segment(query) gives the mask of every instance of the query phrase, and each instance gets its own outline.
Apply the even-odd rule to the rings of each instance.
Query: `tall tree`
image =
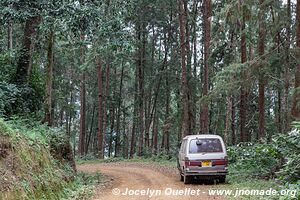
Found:
[[[122,105],[122,91],[123,87],[124,69],[124,64],[122,64],[122,66],[120,80],[118,95],[118,104],[117,108],[116,131],[115,148],[115,156],[121,156],[121,123]]]
[[[85,152],[85,147],[86,129],[86,73],[87,72],[83,71],[80,77],[80,126],[79,143],[79,147],[78,149],[81,156],[83,156]],[[84,61],[84,47],[81,47],[80,64],[83,65]],[[85,40],[84,39],[84,37],[83,33],[80,37],[81,41]]]
[[[8,21],[7,36],[7,42],[8,40],[7,44],[8,42],[7,46],[8,50],[12,50],[13,48],[13,23],[11,17]]]
[[[24,32],[23,42],[20,56],[18,61],[16,73],[13,82],[14,82],[20,85],[24,84],[28,82],[28,78],[30,77],[32,68],[32,56],[34,45],[34,41],[36,37],[37,33],[37,28],[41,21],[41,17],[39,16],[34,16],[28,18],[25,23]]]
[[[299,120],[300,118],[300,80],[300,64],[298,63],[297,62],[295,77],[295,83],[294,88],[295,86],[295,91],[293,95],[292,102],[292,109],[291,113],[293,118],[297,120]],[[297,0],[296,15],[296,46],[298,50],[297,52],[299,53],[300,45],[300,0]],[[300,56],[297,53],[298,57]]]
[[[204,69],[203,88],[203,96],[207,98],[209,87],[209,65],[211,34],[211,20],[212,4],[211,0],[207,0],[203,2],[203,11],[204,31],[203,29],[204,35]],[[201,107],[201,116],[200,114],[201,120],[201,124],[200,122],[201,128],[201,133],[209,133],[209,106],[208,102],[205,101]]]
[[[265,92],[266,78],[264,74],[264,64],[265,44],[265,28],[264,15],[265,17],[264,11],[265,13],[264,4],[264,0],[260,0],[259,19],[259,26],[258,45],[258,53],[260,57],[261,62],[260,64],[259,83],[259,137],[260,139],[264,137],[265,135]]]
[[[99,57],[97,60],[98,79],[98,144],[99,158],[102,159],[104,158],[104,151],[103,144],[104,140],[103,127],[103,111],[104,113],[103,104],[103,76],[102,61]]]
[[[47,50],[48,48],[47,57],[47,61],[48,61],[46,69],[47,70],[46,81],[46,92],[45,111],[44,122],[48,124],[48,126],[52,126],[53,124],[53,115],[52,111],[53,93],[53,72],[54,58],[54,54],[53,50],[54,46],[54,42],[55,34],[53,30],[51,30],[49,35],[48,38],[48,45]]]
[[[184,6],[185,2],[184,1],[186,0],[179,0],[178,2],[179,18],[180,38],[180,45],[181,53],[180,51],[181,57],[181,67],[182,73],[181,78],[182,108],[182,116],[183,114],[182,123],[181,136],[183,137],[189,134],[189,124],[190,126],[189,117],[189,104],[188,95],[189,91],[188,90],[187,69],[187,52],[185,42],[186,44],[186,17],[185,13],[186,13]]]
[[[246,142],[248,137],[248,134],[246,126],[247,114],[247,103],[248,95],[247,86],[243,83],[240,90],[240,130],[241,142]],[[240,24],[241,38],[241,42],[240,46],[241,50],[241,63],[246,63],[247,61],[247,50],[246,37],[245,22],[246,16],[245,10],[241,7],[243,7],[243,2],[240,0],[239,1],[239,10],[241,10],[242,16]],[[243,80],[247,79],[247,72],[244,72],[243,75]]]

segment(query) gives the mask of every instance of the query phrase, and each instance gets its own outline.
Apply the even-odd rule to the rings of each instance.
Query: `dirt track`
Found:
[[[209,196],[208,190],[216,188],[216,185],[210,184],[196,183],[185,185],[180,180],[176,169],[170,169],[170,168],[153,165],[137,163],[107,163],[105,164],[87,164],[78,166],[78,170],[81,171],[90,173],[99,172],[103,174],[112,180],[108,182],[103,186],[97,188],[96,194],[94,198],[96,200],[129,200],[134,199],[138,200],[153,199],[162,199],[160,200],[170,199],[174,200],[179,199],[190,199],[213,200],[211,199],[220,200],[225,198],[218,196]],[[185,192],[185,195],[169,195],[170,191],[177,192]],[[137,190],[143,190],[145,191],[137,191],[137,195],[131,195],[125,194],[127,189],[131,191],[131,194]],[[190,194],[193,189],[195,192],[199,189],[198,194],[191,195],[187,195],[190,187]],[[113,190],[116,193],[121,192],[117,195],[113,194]],[[152,197],[150,191],[152,191]],[[146,193],[142,194],[142,192]]]

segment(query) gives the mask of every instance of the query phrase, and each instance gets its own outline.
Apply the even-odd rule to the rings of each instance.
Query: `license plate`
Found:
[[[211,167],[212,166],[212,162],[210,161],[202,161],[201,165],[203,166],[201,167]]]

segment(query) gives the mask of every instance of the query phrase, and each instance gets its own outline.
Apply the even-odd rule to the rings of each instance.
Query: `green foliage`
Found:
[[[236,146],[228,147],[228,152],[230,167],[232,168],[231,172],[235,174],[232,175],[241,176],[246,176],[261,178],[267,178],[274,177],[276,169],[277,169],[279,164],[280,154],[277,149],[273,146],[269,144],[257,144],[255,145],[251,143],[241,143]]]
[[[275,137],[273,141],[276,147],[282,155],[284,162],[283,166],[278,173],[280,177],[280,179],[286,181],[294,183],[300,180],[300,162],[299,164],[300,156],[300,127],[298,122],[297,124],[295,124],[296,129],[293,130],[287,134],[281,134]]]
[[[53,146],[52,144],[54,141],[57,148],[64,144],[66,140],[61,131],[43,126],[34,121],[18,119],[7,122],[0,119],[0,144],[1,148],[0,155],[0,173],[5,175],[1,176],[0,195],[0,199],[46,199],[87,199],[93,194],[93,185],[99,183],[101,178],[100,175],[92,176],[81,174],[75,176],[71,167],[66,163],[54,159],[51,153]]]
[[[300,178],[300,167],[299,163],[300,157],[300,138],[299,123],[295,123],[294,126],[296,128],[287,134],[281,134],[274,136],[270,144],[266,143],[258,144],[246,143],[242,143],[236,146],[228,147],[228,153],[231,171],[231,175],[236,176],[254,177],[261,178],[269,178],[276,177],[285,183],[286,182],[293,183],[297,184],[297,182]]]

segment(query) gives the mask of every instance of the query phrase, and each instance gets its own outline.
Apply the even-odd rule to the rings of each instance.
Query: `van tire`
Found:
[[[224,175],[222,176],[220,176],[219,179],[219,183],[225,183],[226,181],[226,176]]]
[[[180,172],[180,180],[181,182],[184,181],[184,177]]]
[[[190,183],[191,177],[186,175],[185,176],[184,174],[183,179],[184,184],[189,184]]]

